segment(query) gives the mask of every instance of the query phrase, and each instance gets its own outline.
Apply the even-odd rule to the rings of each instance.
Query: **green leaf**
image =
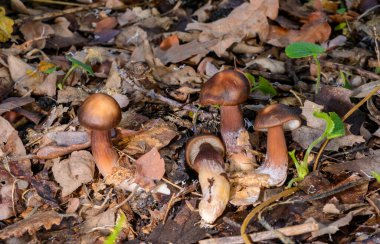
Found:
[[[72,66],[77,67],[79,67],[86,71],[88,74],[93,75],[94,75],[94,73],[91,66],[87,65],[84,63],[70,56],[66,56],[67,59],[72,62]]]
[[[328,113],[316,111],[312,114],[316,117],[325,120],[326,124],[326,126],[325,130],[323,134],[325,136],[329,139],[331,139],[343,136],[345,134],[344,125],[344,124],[340,117],[334,112],[330,112]]]
[[[371,171],[371,175],[375,178],[378,183],[380,183],[380,173],[378,173],[375,171]]]
[[[376,67],[375,69],[375,73],[378,74],[380,74],[380,67]]]
[[[252,87],[254,87],[256,83],[255,77],[253,75],[249,73],[244,73],[244,74],[249,81]]]
[[[264,93],[265,94],[271,95],[273,96],[277,95],[277,92],[269,81],[264,78],[265,77],[259,76],[259,81],[257,85],[256,82],[251,90],[251,91],[258,90]]]
[[[337,31],[342,30],[347,27],[347,23],[345,22],[341,22],[343,23],[339,23],[336,27],[335,25],[334,31]]]
[[[313,43],[305,42],[294,42],[287,46],[285,50],[286,54],[289,58],[300,58],[313,56],[317,56],[325,52],[325,49],[319,45]]]
[[[337,8],[336,13],[341,14],[343,14],[347,11],[346,8],[343,7],[338,9]]]
[[[112,232],[106,239],[104,242],[104,244],[112,244],[117,243],[118,236],[119,236],[123,226],[124,225],[126,221],[126,217],[124,213],[121,211],[119,211],[118,219],[116,224]]]

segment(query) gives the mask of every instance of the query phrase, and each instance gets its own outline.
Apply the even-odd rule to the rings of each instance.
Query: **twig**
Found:
[[[278,238],[277,232],[279,232],[286,236],[295,236],[316,231],[318,231],[319,227],[318,223],[314,222],[309,222],[311,223],[306,223],[298,225],[290,226],[277,229],[270,231],[265,231],[252,234],[249,235],[252,241],[256,242],[274,239]],[[237,244],[244,243],[242,236],[231,236],[227,237],[218,238],[203,240],[199,241],[200,244]]]
[[[276,230],[271,226],[270,225],[263,217],[262,219],[261,213],[263,212],[260,212],[258,218],[260,223],[263,227],[269,231],[272,231],[277,237],[279,239],[285,244],[295,244],[295,242],[293,241],[277,230]]]
[[[29,0],[32,2],[42,3],[51,4],[61,5],[68,6],[77,6],[81,7],[86,5],[84,4],[75,3],[69,2],[60,1],[52,0]]]
[[[333,69],[335,70],[340,69],[347,70],[351,70],[358,74],[359,75],[365,77],[369,79],[375,80],[379,80],[380,78],[380,76],[372,72],[356,67],[350,65],[346,65],[324,60],[320,60],[321,65],[327,68]]]
[[[18,25],[20,25],[25,22],[43,20],[53,18],[54,18],[68,14],[70,14],[96,8],[104,6],[105,3],[103,2],[99,2],[97,3],[89,4],[81,7],[77,7],[73,8],[65,9],[61,11],[52,12],[46,13],[39,15],[26,18],[20,19],[15,20],[15,24]]]
[[[376,5],[367,10],[357,18],[357,22],[358,21],[362,18],[367,15],[374,10],[380,7],[380,5]]]
[[[253,217],[263,209],[268,206],[272,203],[284,197],[290,196],[299,190],[299,188],[295,187],[284,190],[280,193],[273,196],[256,207],[247,215],[242,224],[241,231],[241,235],[245,243],[251,243],[251,241],[249,237],[246,233],[246,229],[249,223]]]
[[[380,90],[380,86],[376,86],[378,87],[373,88],[367,96],[366,96],[357,104],[352,108],[343,116],[342,120],[343,122],[349,118],[355,111],[372,97],[376,92]],[[328,139],[326,139],[320,148],[320,149],[315,159],[313,167],[313,171],[316,171],[319,167],[319,160],[321,156],[322,153],[326,147],[330,140]]]

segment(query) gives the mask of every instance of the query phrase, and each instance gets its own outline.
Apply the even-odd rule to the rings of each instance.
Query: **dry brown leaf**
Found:
[[[59,225],[61,222],[63,217],[59,214],[53,210],[49,210],[51,211],[38,212],[29,217],[15,223],[1,230],[0,231],[0,239],[4,240],[13,237],[17,237],[21,236],[25,233],[28,233],[29,235],[33,235],[43,227],[44,229],[49,230],[54,225]]]
[[[70,194],[83,184],[90,182],[93,178],[95,170],[95,165],[94,160],[90,152],[82,150],[82,151],[73,152],[68,160],[66,159],[59,162],[55,162],[52,168],[52,171],[55,179],[59,184],[62,188],[62,198]]]
[[[19,58],[12,55],[8,56],[8,62],[10,74],[12,79],[15,83],[14,87],[21,95],[25,95],[36,89],[36,88],[42,84],[43,80],[43,75],[34,68],[23,61]]]
[[[0,105],[0,115],[6,112],[33,102],[34,102],[34,98],[30,97],[10,97],[3,101]]]
[[[54,34],[55,32],[51,26],[47,24],[45,24],[40,21],[30,21],[23,24],[20,28],[20,30],[24,36],[25,41],[35,40],[34,39],[46,36],[47,37]],[[45,46],[46,42],[45,38],[40,40],[33,41],[31,48],[32,47],[39,49],[43,49]]]
[[[285,47],[291,43],[296,42],[305,42],[320,43],[324,42],[328,40],[331,33],[331,28],[327,21],[327,18],[324,13],[320,12],[314,12],[309,15],[305,23],[300,30],[291,30],[276,26],[270,26],[270,31],[267,42],[268,43],[278,47]]]
[[[48,74],[45,79],[41,85],[37,87],[34,93],[41,96],[45,95],[50,97],[54,97],[56,94],[57,85],[56,87],[57,81],[57,72],[53,72],[49,74]]]
[[[0,101],[8,95],[12,90],[14,82],[11,80],[10,73],[9,73],[7,68],[5,67],[1,67],[0,70]]]
[[[97,215],[89,218],[84,222],[83,231],[84,233],[89,232],[96,228],[102,228],[102,229],[106,228],[110,228],[114,226],[115,224],[115,215],[116,209],[112,208],[109,208],[108,210]]]
[[[0,116],[0,160],[5,156],[25,156],[26,152],[25,148],[21,140],[18,135],[18,133],[9,122]],[[20,160],[13,162],[9,162],[9,166],[12,174],[17,176],[24,175],[31,175],[31,171],[30,169],[31,165],[29,160]]]
[[[52,24],[51,26],[54,30],[55,34],[53,37],[48,40],[46,47],[49,48],[55,48],[53,49],[68,47],[72,45],[84,44],[87,40],[79,34],[78,33],[74,33],[69,29],[70,23],[65,17],[59,17],[54,20],[56,24]]]
[[[350,161],[337,164],[332,164],[327,166],[322,169],[325,171],[330,172],[334,174],[338,174],[342,172],[347,170],[348,171],[356,172],[362,175],[363,176],[367,176],[371,175],[371,171],[380,172],[380,155],[372,155],[366,157],[355,160]]]
[[[359,208],[361,209],[354,210],[350,212],[343,217],[327,225],[324,225],[320,224],[321,226],[319,230],[311,233],[313,238],[327,234],[333,234],[340,230],[338,229],[349,224],[354,216],[358,215],[366,209],[364,208]]]
[[[112,29],[118,25],[117,21],[115,17],[106,17],[98,22],[94,31],[95,34],[99,34],[105,31]]]
[[[0,220],[4,220],[14,216],[13,205],[15,202],[15,205],[18,199],[17,196],[13,191],[16,186],[14,183],[15,180],[1,165],[0,170],[0,177],[1,181],[0,188]]]
[[[187,25],[186,30],[198,30],[202,31],[198,40],[202,42],[213,40],[219,40],[219,42],[211,48],[218,56],[222,56],[226,50],[228,48],[234,43],[239,43],[245,38],[250,38],[254,37],[258,34],[262,40],[266,40],[269,33],[269,26],[267,18],[274,19],[277,17],[279,4],[278,0],[251,0],[250,3],[244,3],[237,7],[226,17],[210,23],[203,23],[195,22]]]
[[[124,147],[123,151],[130,155],[141,154],[145,153],[149,151],[153,148],[156,147],[158,150],[169,144],[172,139],[177,136],[177,131],[171,126],[161,119],[157,119],[149,122],[136,134],[122,138],[122,142],[121,143]]]
[[[169,48],[165,50],[163,50],[159,47],[155,49],[155,56],[159,58],[165,65],[168,63],[177,63],[183,61],[196,55],[201,55],[202,57],[206,55],[211,49],[211,47],[215,46],[218,42],[216,39],[208,41],[202,42],[195,40],[191,42],[185,44],[179,45],[174,45]]]
[[[135,182],[148,191],[152,189],[156,185],[155,181],[156,182],[164,176],[165,172],[165,163],[157,149],[158,148],[154,148],[136,160],[135,165],[136,165],[135,178]]]

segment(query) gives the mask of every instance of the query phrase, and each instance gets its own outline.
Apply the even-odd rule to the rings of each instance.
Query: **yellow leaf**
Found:
[[[41,61],[38,66],[38,70],[42,72],[45,72],[50,69],[55,67],[55,65],[51,63],[45,61]]]
[[[13,31],[13,29],[14,21],[11,19],[5,16],[5,9],[2,7],[0,7],[0,42],[5,42],[9,40]]]

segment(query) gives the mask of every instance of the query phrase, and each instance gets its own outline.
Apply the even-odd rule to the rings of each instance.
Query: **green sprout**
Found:
[[[58,83],[57,86],[60,90],[61,89],[63,88],[63,84],[75,69],[79,68],[83,70],[89,74],[90,75],[94,75],[94,73],[91,67],[91,66],[88,65],[76,59],[71,56],[66,56],[66,57],[72,64],[70,68],[64,77],[62,81],[63,82]]]
[[[117,222],[113,230],[109,236],[108,236],[104,242],[104,244],[112,244],[117,243],[118,236],[119,236],[123,226],[124,226],[125,222],[126,222],[126,218],[125,214],[121,211],[119,213]]]
[[[321,72],[321,67],[319,59],[319,55],[323,54],[326,50],[322,47],[319,45],[313,43],[305,42],[294,42],[287,46],[285,50],[286,55],[290,58],[297,58],[312,57],[315,61],[317,68],[316,90],[315,91],[316,95],[318,93],[320,88]]]
[[[295,150],[289,152],[289,155],[293,161],[296,167],[298,177],[293,179],[289,182],[288,187],[290,187],[296,182],[303,180],[307,176],[309,172],[308,165],[308,159],[312,149],[320,143],[325,139],[332,139],[343,136],[345,133],[344,124],[341,118],[334,112],[325,113],[325,112],[316,111],[312,114],[316,117],[325,120],[326,124],[325,130],[322,135],[312,142],[308,147],[301,162],[298,161],[295,155]]]
[[[252,93],[253,91],[258,90],[265,94],[273,96],[277,95],[277,92],[270,82],[268,80],[261,76],[259,76],[259,80],[257,83],[254,76],[248,73],[245,73],[245,75],[249,81],[251,83],[252,87],[250,92]]]

